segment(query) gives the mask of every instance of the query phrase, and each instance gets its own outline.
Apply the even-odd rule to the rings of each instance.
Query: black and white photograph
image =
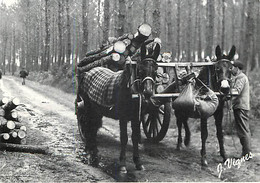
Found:
[[[0,182],[7,183],[44,182],[260,182],[260,4],[260,0],[0,0]]]

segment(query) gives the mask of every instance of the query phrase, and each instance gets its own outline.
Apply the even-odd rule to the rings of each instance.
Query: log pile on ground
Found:
[[[20,105],[20,101],[18,98],[14,98],[10,100],[7,98],[2,98],[2,100],[0,100],[0,150],[2,150],[20,152],[37,153],[46,154],[50,153],[48,148],[47,146],[37,145],[26,145],[27,129],[27,127],[19,120],[18,115],[18,111],[15,109]]]
[[[27,133],[26,132],[27,130],[26,126],[21,123],[18,118],[18,113],[16,109],[16,108],[20,103],[19,99],[18,98],[14,98],[10,100],[7,98],[3,98],[0,102],[1,107],[0,108],[0,142],[6,143],[25,144],[26,142],[26,137]]]

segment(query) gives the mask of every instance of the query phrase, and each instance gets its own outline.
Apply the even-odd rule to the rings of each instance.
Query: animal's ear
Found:
[[[236,52],[236,47],[233,45],[228,55],[228,59],[231,60],[232,60]]]
[[[146,47],[144,43],[141,47],[141,60],[143,60],[145,58],[146,54]]]
[[[222,54],[221,49],[219,45],[218,44],[215,50],[215,54],[217,58],[218,61],[220,59]]]
[[[160,45],[157,43],[154,49],[153,58],[155,61],[156,61],[160,53]]]

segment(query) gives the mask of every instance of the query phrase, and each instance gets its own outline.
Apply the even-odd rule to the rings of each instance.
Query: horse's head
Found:
[[[147,54],[147,50],[145,44],[141,47],[141,60],[137,63],[138,75],[138,76],[141,81],[141,86],[140,88],[142,93],[144,94],[145,98],[147,98],[151,97],[154,93],[154,88],[156,73],[158,66],[156,62],[160,52],[160,46],[157,42],[157,45],[156,43],[152,52],[149,52],[148,56]]]
[[[235,46],[232,46],[231,50],[230,50],[228,55],[222,54],[220,46],[217,46],[215,51],[217,59],[215,65],[214,63],[214,68],[216,76],[217,87],[222,93],[227,94],[229,93],[230,89],[231,75],[232,69],[232,65],[231,61],[233,58],[235,54],[236,50]]]

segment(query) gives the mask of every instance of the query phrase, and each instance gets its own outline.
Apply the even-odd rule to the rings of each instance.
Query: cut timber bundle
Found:
[[[98,49],[97,50],[93,50],[87,53],[86,52],[85,58],[89,57],[90,56],[98,54],[106,50],[112,46],[110,45],[113,44],[118,41],[128,40],[131,41],[134,37],[134,35],[132,34],[126,34],[122,36],[117,39],[113,40],[111,43],[112,44],[105,45],[104,45]]]
[[[20,104],[20,100],[18,98],[14,98],[10,100],[4,98],[1,100],[0,113],[0,142],[10,143],[21,144],[25,144],[26,142],[27,130],[26,126],[19,121],[18,116],[18,112],[15,108]]]
[[[82,67],[78,67],[78,69],[79,73],[86,72],[90,70],[95,67],[102,66],[106,64],[109,64],[112,60],[114,61],[118,61],[123,57],[119,55],[120,54],[114,53],[112,54],[102,58],[99,60],[93,61],[95,62],[89,63],[89,64]]]
[[[116,39],[115,39],[107,45],[100,48],[96,50],[86,53],[86,56],[81,60],[77,66],[79,73],[81,72],[85,72],[95,67],[102,66],[105,64],[109,64],[112,61],[116,62],[120,60],[124,60],[126,59],[122,59],[120,55],[124,55],[122,56],[126,58],[126,57],[131,56],[135,53],[137,49],[141,47],[145,40],[147,40],[151,33],[151,27],[147,24],[142,24],[142,25],[138,27],[137,31],[134,35],[132,34],[126,34]],[[119,54],[119,56],[118,56],[114,54]]]

